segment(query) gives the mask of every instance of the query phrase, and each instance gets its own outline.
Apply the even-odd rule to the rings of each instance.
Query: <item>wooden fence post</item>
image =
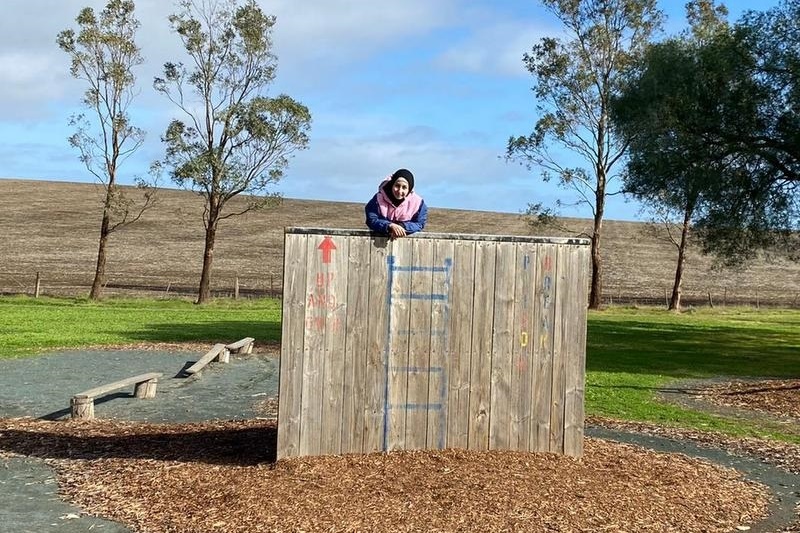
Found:
[[[38,270],[36,273],[35,283],[34,294],[34,298],[38,298],[40,293],[40,273]]]
[[[239,297],[239,282],[238,273],[235,278],[234,289],[234,299],[238,299]]]

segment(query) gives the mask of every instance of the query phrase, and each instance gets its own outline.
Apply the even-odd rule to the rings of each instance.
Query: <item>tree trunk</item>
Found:
[[[211,295],[210,288],[210,281],[216,230],[216,221],[209,220],[206,230],[205,241],[204,256],[198,295],[197,304],[202,304],[210,300]]]
[[[688,243],[690,219],[691,219],[691,210],[687,209],[685,212],[682,229],[680,242],[678,246],[678,257],[672,293],[668,309],[672,311],[681,311],[682,278],[685,264],[686,252],[686,248]]]
[[[108,175],[108,183],[105,184],[105,197],[103,205],[103,213],[98,247],[98,251],[95,274],[89,296],[90,300],[98,300],[101,298],[105,280],[106,252],[107,245],[110,235],[113,230],[111,226],[111,209],[112,205],[115,201],[116,175],[116,164],[119,153],[119,146],[117,132],[114,130],[112,142],[112,153],[106,162]]]
[[[99,240],[95,274],[89,297],[90,300],[99,300],[102,295],[103,286],[105,281],[106,251],[107,244],[110,231],[110,216],[107,207],[104,209]]]
[[[600,251],[602,224],[604,209],[604,197],[605,193],[603,188],[602,198],[598,193],[597,204],[597,208],[595,212],[592,238],[591,239],[591,252],[592,268],[591,283],[588,309],[598,309],[601,307],[602,289],[602,260]]]
[[[599,309],[601,306],[602,290],[602,259],[600,253],[600,234],[595,232],[591,241],[591,248],[592,270],[589,304],[589,309]]]

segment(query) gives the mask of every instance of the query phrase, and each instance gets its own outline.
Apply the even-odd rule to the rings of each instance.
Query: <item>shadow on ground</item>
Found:
[[[216,428],[203,424],[183,426],[170,426],[169,431],[158,431],[158,425],[139,426],[127,424],[112,426],[116,434],[111,435],[95,434],[90,424],[73,425],[66,430],[60,425],[57,431],[43,431],[41,425],[31,429],[3,428],[0,421],[0,452],[8,452],[43,459],[97,460],[110,458],[179,461],[225,465],[248,466],[276,460],[277,427],[274,421],[257,421],[244,427],[237,427],[222,423]],[[109,430],[109,425],[100,423],[100,431]]]

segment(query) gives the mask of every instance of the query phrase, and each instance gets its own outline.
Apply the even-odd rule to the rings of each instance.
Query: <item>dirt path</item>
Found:
[[[675,404],[693,410],[697,410],[758,424],[763,428],[800,436],[800,379],[766,378],[754,378],[746,379],[722,376],[711,379],[689,379],[676,381],[666,388],[658,392],[657,397],[662,401]]]

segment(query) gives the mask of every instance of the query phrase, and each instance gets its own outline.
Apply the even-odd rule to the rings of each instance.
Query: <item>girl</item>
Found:
[[[366,224],[372,231],[386,235],[391,239],[401,238],[422,230],[427,222],[427,208],[422,197],[414,192],[414,176],[408,169],[399,169],[380,184],[378,191],[365,206],[366,218]]]

